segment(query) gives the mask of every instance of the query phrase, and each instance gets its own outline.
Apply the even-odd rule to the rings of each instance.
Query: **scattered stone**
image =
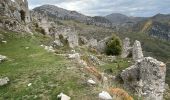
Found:
[[[8,42],[6,41],[2,41],[2,43],[6,44]]]
[[[165,90],[165,80],[166,70],[166,66],[163,62],[157,61],[157,60],[150,57],[146,57],[137,61],[136,64],[124,70],[121,74],[121,76],[124,82],[124,87],[131,90],[135,91],[138,95],[139,97],[143,97],[144,99],[145,100],[163,100],[163,94]]]
[[[29,47],[25,47],[25,49],[29,49]]]
[[[32,84],[33,83],[30,83],[26,86],[30,87]]]
[[[125,38],[123,41],[123,49],[121,57],[123,58],[127,58],[130,54],[132,50],[132,47],[130,45],[130,39],[129,38]]]
[[[143,54],[141,46],[141,43],[140,42],[136,40],[133,46],[132,54],[134,62],[135,61],[136,61],[143,58],[144,57]]]
[[[75,50],[71,50],[71,54],[72,52],[73,54],[77,52]]]
[[[47,50],[49,52],[55,52],[54,48],[51,46],[45,46],[45,50]]]
[[[44,47],[43,43],[42,45],[39,46]]]
[[[96,56],[90,55],[89,57],[89,61],[90,61],[94,64],[96,65],[100,65],[101,64],[100,61]]]
[[[78,53],[74,53],[76,54],[68,54],[68,58],[71,59],[80,59],[80,54]]]
[[[56,97],[61,98],[61,100],[70,100],[72,98],[70,97],[65,94],[61,93]]]
[[[101,91],[103,92],[99,93],[99,99],[106,100],[112,100],[112,99],[111,95],[107,92],[105,91]]]
[[[8,77],[6,77],[1,79],[0,80],[0,86],[4,86],[4,85],[8,84],[9,80],[10,81]]]
[[[0,63],[8,59],[6,58],[8,57],[1,55],[0,55]]]
[[[90,79],[87,81],[89,84],[95,85],[96,83],[94,80]]]

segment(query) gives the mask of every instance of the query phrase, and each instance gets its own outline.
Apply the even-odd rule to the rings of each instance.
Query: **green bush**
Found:
[[[122,46],[120,38],[114,35],[113,35],[111,39],[110,40],[106,42],[106,54],[109,55],[120,55],[122,51]]]

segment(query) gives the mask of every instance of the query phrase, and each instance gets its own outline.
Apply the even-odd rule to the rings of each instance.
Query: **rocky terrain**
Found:
[[[170,98],[169,93],[168,80],[166,83],[166,70],[168,71],[166,67],[167,62],[161,62],[161,60],[168,61],[170,57],[167,55],[162,57],[156,56],[158,51],[154,51],[156,45],[153,45],[153,54],[148,53],[147,45],[143,44],[148,44],[154,40],[159,42],[163,50],[164,47],[165,53],[169,50],[167,41],[169,41],[169,32],[168,28],[169,23],[161,19],[162,15],[158,15],[148,19],[148,18],[129,17],[119,14],[112,14],[105,17],[96,16],[94,17],[86,16],[75,11],[71,11],[51,5],[44,5],[36,8],[29,12],[27,0],[1,0],[0,3],[0,80],[0,99],[5,100],[11,99],[22,100],[57,100],[55,99],[64,100],[144,100],[162,100]],[[122,38],[122,51],[120,56],[113,55],[106,55],[105,51],[108,43],[115,34],[116,34]],[[132,36],[134,32],[138,33],[140,32],[147,33],[150,37],[144,38],[147,35],[140,34],[137,38]],[[168,20],[169,16],[164,17]],[[143,41],[143,38],[145,39],[149,41]],[[132,32],[130,36],[128,32]],[[124,28],[121,31],[120,28]],[[127,33],[124,33],[125,29]],[[152,57],[147,57],[151,55]]]

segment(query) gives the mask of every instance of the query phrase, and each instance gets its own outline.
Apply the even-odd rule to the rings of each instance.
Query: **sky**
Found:
[[[124,14],[128,16],[145,17],[147,17],[152,16],[159,13],[166,14],[170,14],[170,0],[28,0],[30,10],[31,8],[32,10],[35,6],[36,7],[46,4],[56,5],[56,6],[69,10],[77,11],[83,14],[90,16],[103,16],[108,15],[112,13],[119,13]]]

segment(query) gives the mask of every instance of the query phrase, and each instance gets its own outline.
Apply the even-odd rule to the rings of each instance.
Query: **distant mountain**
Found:
[[[99,26],[111,27],[111,22],[105,18],[103,17],[93,17],[87,16],[75,11],[72,11],[57,7],[58,6],[50,5],[44,5],[33,9],[33,11],[41,13],[45,14],[44,13],[51,17],[55,19],[66,20],[73,20],[86,23],[87,24],[91,24]]]
[[[146,20],[139,22],[135,25],[134,25],[132,30],[137,31],[135,32],[139,32],[148,33],[150,36],[165,40],[170,40],[170,15],[158,14],[154,16],[149,18]]]
[[[118,24],[131,23],[137,23],[137,22],[147,19],[144,17],[129,17],[125,15],[118,13],[112,13],[112,14],[105,16],[105,18],[112,22],[114,24]]]

